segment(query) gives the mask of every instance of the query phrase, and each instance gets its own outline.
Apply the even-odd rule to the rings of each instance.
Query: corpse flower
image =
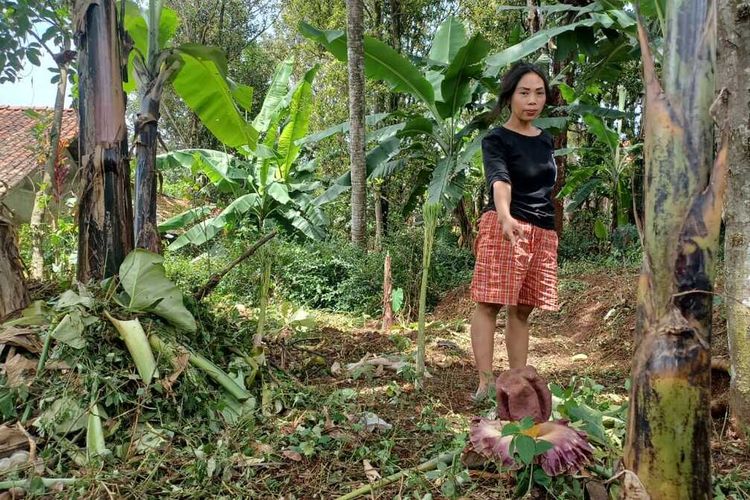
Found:
[[[541,466],[545,473],[552,476],[579,471],[592,455],[593,449],[586,439],[586,435],[569,426],[566,420],[540,422],[521,432],[537,441],[542,440],[551,444],[551,448],[534,458],[534,463]],[[506,422],[475,417],[470,427],[470,440],[473,450],[486,458],[501,463],[504,467],[517,468],[522,464],[517,464],[510,452],[510,445],[514,435],[502,436],[502,428]]]

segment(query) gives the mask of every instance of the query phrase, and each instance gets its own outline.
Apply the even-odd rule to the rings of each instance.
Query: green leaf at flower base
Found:
[[[534,439],[523,434],[519,434],[514,439],[514,448],[521,462],[527,465],[532,463],[535,455],[536,447],[536,443]]]
[[[533,427],[534,426],[534,422],[533,418],[527,416],[520,420],[519,425],[520,426],[520,430],[527,430]]]
[[[507,423],[509,424],[505,424],[502,428],[501,435],[503,436],[507,436],[517,434],[520,432],[520,427],[515,423]]]
[[[197,327],[194,318],[190,312],[185,308],[181,291],[166,277],[162,256],[140,249],[136,249],[127,256],[120,267],[120,280],[125,293],[119,300],[124,307],[134,312],[151,311],[165,319],[177,327],[192,332],[196,331]]]
[[[551,478],[543,469],[539,468],[535,468],[533,472],[533,479],[534,483],[541,485],[547,489],[551,486],[552,482]]]
[[[543,454],[554,447],[554,445],[548,441],[540,439],[535,441],[535,450],[534,454],[537,456]]]

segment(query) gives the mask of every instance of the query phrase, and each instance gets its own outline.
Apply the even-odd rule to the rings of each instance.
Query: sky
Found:
[[[34,66],[27,62],[23,71],[18,74],[22,78],[14,83],[4,83],[0,85],[0,105],[46,107],[53,108],[55,100],[56,85],[49,82],[53,74],[47,68],[56,66],[49,53],[43,52],[44,56],[39,67]],[[66,107],[70,106],[71,99],[69,91],[65,101]]]

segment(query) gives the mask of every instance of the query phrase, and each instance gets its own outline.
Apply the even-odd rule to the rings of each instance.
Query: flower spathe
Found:
[[[541,455],[536,456],[534,462],[541,467],[550,476],[578,472],[587,462],[592,455],[593,449],[586,439],[586,434],[569,426],[567,421],[561,420],[539,423],[522,432],[536,440],[548,441],[553,446]],[[470,440],[474,451],[509,468],[517,468],[520,464],[516,463],[510,452],[510,446],[513,436],[502,436],[502,429],[506,422],[475,417],[470,427]]]

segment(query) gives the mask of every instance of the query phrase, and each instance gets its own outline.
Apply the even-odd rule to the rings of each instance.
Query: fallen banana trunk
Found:
[[[202,371],[223,387],[230,394],[240,401],[245,401],[253,397],[249,392],[241,387],[235,382],[220,368],[206,358],[183,347],[188,352],[190,364]],[[155,334],[151,334],[148,339],[150,345],[155,351],[171,360],[174,358],[175,349],[170,345],[161,339]]]

